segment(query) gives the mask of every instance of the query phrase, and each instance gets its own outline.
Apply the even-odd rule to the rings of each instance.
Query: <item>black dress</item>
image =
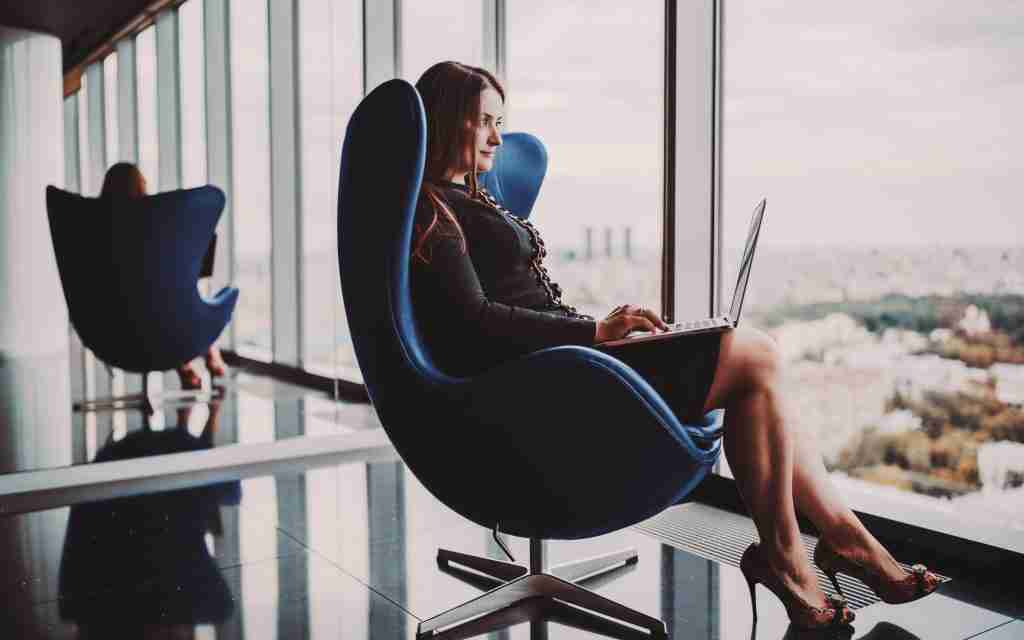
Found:
[[[462,234],[443,216],[437,216],[436,226],[412,257],[411,283],[414,308],[424,342],[440,368],[453,376],[472,376],[503,362],[543,348],[568,344],[594,346],[597,321],[562,302],[560,286],[552,282],[543,263],[546,250],[537,228],[502,209],[484,190],[473,199],[467,186],[446,182],[439,185],[461,228]],[[681,420],[699,416],[713,379],[719,355],[720,334],[703,334],[678,340],[636,344],[605,350],[638,372],[661,395]],[[422,197],[417,208],[415,237],[435,219],[432,208]]]

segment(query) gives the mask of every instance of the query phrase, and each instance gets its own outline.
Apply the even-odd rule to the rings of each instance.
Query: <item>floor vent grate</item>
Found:
[[[665,543],[703,558],[738,568],[741,556],[746,547],[758,538],[753,522],[747,517],[699,503],[692,503],[669,509],[654,517],[634,527],[639,530]],[[854,578],[839,573],[838,579],[851,609],[858,609],[880,601],[869,588]],[[836,592],[825,574],[818,570],[819,584],[828,595]],[[810,558],[817,539],[809,535],[801,535]],[[910,567],[904,564],[904,568],[909,571]]]

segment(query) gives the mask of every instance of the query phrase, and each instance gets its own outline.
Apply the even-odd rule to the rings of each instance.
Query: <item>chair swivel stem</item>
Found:
[[[540,574],[544,572],[546,561],[546,552],[543,540],[538,538],[530,538],[530,574]]]
[[[500,523],[496,522],[492,533],[494,540],[506,555],[511,562],[516,562],[510,551],[503,541],[501,539],[499,535],[499,524]]]

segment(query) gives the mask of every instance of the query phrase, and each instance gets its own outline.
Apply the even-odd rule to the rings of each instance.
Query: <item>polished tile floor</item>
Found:
[[[182,450],[240,444],[259,444],[293,438],[343,434],[357,430],[380,428],[380,424],[369,405],[335,402],[326,394],[232,368],[228,377],[217,381],[225,391],[222,401],[215,405],[171,406],[161,407],[152,418],[145,419],[140,411],[72,411],[73,403],[84,399],[81,367],[71,367],[66,356],[13,359],[0,358],[0,474],[45,470],[88,464],[119,453],[109,449],[122,441],[121,449],[151,444],[145,455],[169,454]],[[98,363],[90,376],[95,391],[87,399],[108,398],[136,392],[141,388],[141,375],[119,373],[112,379]],[[158,389],[179,390],[175,374],[150,374],[150,383]],[[151,436],[160,431],[164,437]],[[208,377],[203,386],[210,388]]]
[[[0,638],[203,638],[238,639],[415,638],[418,622],[480,594],[478,587],[438,569],[435,556],[439,547],[502,558],[489,533],[439,504],[396,459],[362,462],[251,478],[200,488],[131,497],[21,514],[0,519]],[[853,635],[797,634],[788,628],[782,606],[764,588],[757,588],[760,622],[753,627],[746,585],[738,570],[680,551],[632,528],[591,540],[548,543],[552,564],[629,547],[639,550],[639,564],[621,569],[614,578],[592,586],[598,592],[666,622],[672,638],[727,639],[826,637],[905,640],[1024,639],[1024,611],[1016,605],[940,593],[901,607],[878,604],[859,610]],[[535,602],[450,632],[447,637],[542,638],[644,637],[635,630],[582,614],[569,607],[544,607]],[[526,560],[526,541],[510,537],[510,547],[518,560]]]

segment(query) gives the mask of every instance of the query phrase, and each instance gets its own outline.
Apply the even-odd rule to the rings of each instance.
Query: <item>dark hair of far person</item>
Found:
[[[119,162],[110,167],[105,176],[100,194],[100,198],[134,198],[146,196],[146,185],[144,177],[136,165],[126,162]]]
[[[455,215],[444,201],[438,183],[445,180],[448,170],[464,168],[466,150],[472,147],[475,160],[475,129],[480,118],[480,96],[486,88],[494,89],[505,102],[504,89],[494,75],[487,70],[451,61],[436,63],[425,71],[416,83],[416,88],[421,96],[426,114],[427,131],[426,158],[421,193],[433,210],[432,221],[424,228],[417,224],[413,244],[413,256],[425,262],[430,261],[422,252],[425,241],[436,230],[442,218],[455,229],[451,236],[458,237],[465,251],[465,239]],[[475,161],[468,168],[467,180],[472,198],[477,195],[478,189]]]

